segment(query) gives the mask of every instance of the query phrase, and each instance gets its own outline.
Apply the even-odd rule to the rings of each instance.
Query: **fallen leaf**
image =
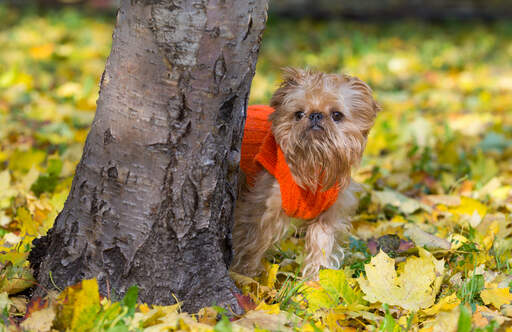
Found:
[[[423,196],[422,201],[427,204],[433,206],[437,205],[442,204],[446,206],[455,207],[460,205],[461,204],[461,200],[460,196],[450,195],[426,195],[428,196]]]
[[[9,299],[7,292],[1,292],[0,295],[0,312],[8,312],[11,305],[11,301]]]
[[[42,332],[46,332],[51,331],[54,320],[56,316],[55,310],[53,306],[51,306],[34,312],[26,319],[20,325],[23,329],[31,331]]]
[[[234,294],[239,304],[244,311],[249,311],[255,309],[256,305],[249,296],[236,293]]]
[[[280,307],[279,303],[274,304],[270,305],[267,304],[263,301],[259,303],[254,310],[260,310],[265,312],[269,314],[278,314],[280,311]]]
[[[501,306],[507,304],[511,304],[512,300],[512,295],[510,291],[509,287],[503,288],[497,288],[497,284],[493,284],[489,287],[481,291],[480,296],[485,305],[492,304],[495,308],[500,309]]]
[[[451,311],[455,308],[461,303],[456,294],[454,293],[452,294],[444,297],[440,299],[438,303],[430,307],[431,308],[423,309],[422,311],[425,315],[432,316],[437,314],[441,311]]]
[[[175,305],[171,306],[155,306],[153,309],[146,313],[136,312],[132,321],[128,329],[123,329],[120,331],[129,330],[137,330],[140,326],[144,326],[144,331],[147,332],[176,331],[186,331],[211,332],[213,328],[209,325],[200,323],[188,314],[184,313],[179,313],[175,310],[178,308]]]
[[[430,253],[423,249],[419,248],[420,257],[409,257],[406,261],[403,267],[403,271],[399,277],[395,268],[395,261],[382,251],[376,256],[371,259],[370,263],[365,265],[366,278],[361,276],[357,280],[361,288],[366,295],[364,298],[372,303],[378,302],[385,303],[392,305],[398,305],[409,310],[416,310],[429,307],[433,304],[436,296],[439,289],[444,271],[444,260],[436,260]]]
[[[396,207],[406,214],[411,214],[417,211],[422,208],[428,211],[431,209],[422,204],[418,201],[410,198],[396,191],[390,190],[388,189],[383,191],[372,191],[372,201],[377,204],[384,206],[388,204]]]
[[[466,243],[470,241],[469,240],[461,234],[453,233],[448,237],[448,241],[449,241],[451,245],[450,248],[452,250],[456,250],[458,249]]]
[[[363,298],[363,294],[359,291],[355,291],[348,282],[345,271],[341,270],[324,269],[319,271],[319,278],[318,282],[308,282],[301,292],[307,303],[307,308],[308,312],[313,313],[321,309],[333,308],[340,305],[350,310],[359,310],[365,307],[366,302]]]
[[[443,311],[436,315],[434,319],[425,321],[424,324],[424,328],[430,329],[430,331],[435,332],[453,332],[458,331],[458,325],[460,314],[459,307],[455,307],[452,311]],[[463,330],[459,330],[465,332],[468,330]]]
[[[66,288],[59,296],[58,301],[61,303],[59,304],[55,324],[55,328],[63,330],[70,329],[74,331],[89,331],[93,326],[96,315],[100,309],[100,303],[98,287],[96,279],[92,279],[88,280],[84,280],[80,283]]]
[[[235,326],[251,329],[255,329],[256,328],[273,331],[294,331],[294,329],[288,326],[296,326],[300,324],[300,319],[293,315],[286,313],[282,312],[278,314],[270,314],[264,311],[254,310],[247,313],[240,319],[232,323]]]
[[[35,280],[30,269],[20,266],[16,266],[10,263],[8,263],[2,270],[0,273],[0,292],[6,292],[9,294],[15,294],[20,292],[34,285],[35,284]]]
[[[458,217],[464,221],[468,221],[472,227],[477,227],[480,223],[487,212],[487,207],[480,202],[474,199],[467,197],[461,197],[461,204],[456,207],[448,207],[443,205],[439,205],[438,209],[448,212]]]
[[[404,235],[408,237],[419,247],[423,247],[432,250],[440,249],[447,250],[451,249],[451,244],[446,240],[424,231],[417,226],[413,224],[406,224]]]
[[[41,60],[49,58],[52,54],[54,50],[55,45],[52,43],[49,43],[41,45],[30,48],[29,52],[32,57],[33,58],[37,60]]]
[[[492,321],[496,321],[500,325],[504,323],[504,322],[508,322],[512,321],[512,319],[504,316],[497,311],[493,310],[481,305],[477,305],[476,310],[473,315],[473,323],[483,324],[479,326],[484,326],[488,325]]]
[[[273,288],[276,281],[277,276],[277,272],[279,268],[279,265],[275,264],[266,264],[265,268],[266,272],[265,277],[263,283],[263,285],[268,287]]]

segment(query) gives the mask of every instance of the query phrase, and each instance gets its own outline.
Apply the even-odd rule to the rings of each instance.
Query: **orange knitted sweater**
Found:
[[[250,186],[254,185],[255,178],[263,168],[275,177],[280,185],[280,189],[283,209],[288,216],[305,220],[313,219],[333,205],[337,198],[340,190],[339,186],[335,186],[325,191],[318,190],[314,192],[301,188],[294,180],[281,149],[277,144],[274,137],[271,132],[271,124],[267,117],[274,111],[272,107],[261,105],[248,106],[247,116],[242,145],[240,166],[246,177],[247,184]]]

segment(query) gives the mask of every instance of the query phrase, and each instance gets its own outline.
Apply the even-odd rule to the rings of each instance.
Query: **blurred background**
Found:
[[[311,67],[330,72],[345,72],[359,77],[369,83],[383,109],[370,136],[364,161],[356,177],[374,188],[393,188],[411,197],[485,188],[498,208],[510,203],[512,142],[512,1],[472,0],[451,1],[361,0],[332,1],[324,0],[274,0],[272,4],[251,94],[251,103],[267,103],[279,80],[281,66]],[[0,5],[0,172],[9,169],[8,188],[16,188],[50,200],[57,195],[65,198],[95,110],[99,81],[110,47],[115,18],[116,0],[38,0],[4,0]],[[16,214],[12,206],[0,205],[0,218]]]

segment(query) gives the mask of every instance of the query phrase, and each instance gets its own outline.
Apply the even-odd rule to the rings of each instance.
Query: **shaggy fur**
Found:
[[[270,115],[272,133],[283,152],[295,182],[303,188],[315,192],[319,187],[326,189],[338,184],[341,188],[337,201],[328,209],[315,218],[305,222],[306,232],[305,244],[306,256],[302,275],[315,277],[320,267],[336,267],[339,262],[333,253],[336,248],[336,233],[347,232],[350,222],[350,216],[357,206],[356,192],[358,187],[351,179],[351,169],[358,165],[365,147],[368,134],[373,124],[379,107],[373,98],[371,89],[363,82],[357,78],[346,75],[328,74],[308,70],[286,69],[283,82],[273,96],[270,104],[276,111]],[[235,211],[235,222],[233,236],[235,259],[231,269],[249,275],[254,275],[261,271],[261,260],[266,251],[286,234],[290,220],[281,207],[281,195],[278,182],[267,171],[262,171],[256,179],[254,188],[243,187]]]

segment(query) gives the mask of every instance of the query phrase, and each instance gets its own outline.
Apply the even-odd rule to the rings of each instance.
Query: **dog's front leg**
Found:
[[[303,276],[310,278],[317,279],[320,267],[331,267],[331,255],[336,241],[335,236],[336,230],[332,227],[331,223],[327,222],[324,215],[320,215],[320,216],[309,222],[307,227],[305,239],[305,247],[306,255],[302,272]]]

